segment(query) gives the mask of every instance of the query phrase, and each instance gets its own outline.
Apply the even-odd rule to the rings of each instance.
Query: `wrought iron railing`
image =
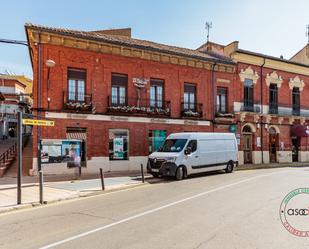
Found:
[[[87,112],[92,111],[93,107],[92,100],[92,94],[87,94],[79,92],[80,93],[72,92],[63,92],[63,107],[65,110],[80,111],[85,111]]]
[[[190,117],[201,118],[203,115],[203,104],[199,103],[186,102],[182,102],[181,105],[181,115],[184,117]]]
[[[108,112],[111,113],[119,113],[136,114],[159,115],[171,116],[170,115],[170,101],[157,100],[153,99],[149,99],[143,98],[144,99],[131,98],[108,96]]]

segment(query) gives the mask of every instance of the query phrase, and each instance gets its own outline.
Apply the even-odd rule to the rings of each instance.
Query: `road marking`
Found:
[[[292,172],[289,170],[285,170],[283,171],[275,172],[252,177],[239,181],[219,187],[206,191],[200,193],[168,204],[137,214],[107,225],[102,226],[92,230],[72,236],[62,240],[49,244],[39,248],[40,249],[47,249],[55,247],[60,245],[89,235],[109,228],[120,224],[125,223],[143,216],[145,216],[167,208],[199,197],[218,191],[248,182],[256,179],[265,177],[277,174],[281,174],[287,172]]]

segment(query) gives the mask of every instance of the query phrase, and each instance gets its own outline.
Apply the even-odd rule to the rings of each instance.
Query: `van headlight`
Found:
[[[174,163],[176,161],[176,157],[167,157],[166,160],[166,162],[169,162]]]

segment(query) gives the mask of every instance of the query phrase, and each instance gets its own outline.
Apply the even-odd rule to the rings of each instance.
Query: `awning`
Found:
[[[66,133],[66,135],[67,139],[71,139],[82,140],[86,140],[86,133],[84,132],[73,132],[75,133],[68,132],[70,133]]]
[[[309,128],[308,126],[298,125],[293,125],[291,128],[291,134],[292,136],[303,137],[309,137]]]

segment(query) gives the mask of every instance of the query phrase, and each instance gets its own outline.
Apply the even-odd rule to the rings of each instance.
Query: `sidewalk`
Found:
[[[45,203],[49,203],[81,197],[83,197],[97,194],[102,192],[101,179],[93,179],[89,180],[58,181],[44,183],[44,194],[43,198]],[[39,187],[38,183],[31,182],[22,184],[22,205],[16,205],[17,201],[17,192],[16,183],[0,184],[0,213],[2,213],[10,211],[39,205]],[[143,184],[140,177],[136,176],[119,176],[117,177],[111,177],[105,178],[105,191],[109,191],[131,187]]]

